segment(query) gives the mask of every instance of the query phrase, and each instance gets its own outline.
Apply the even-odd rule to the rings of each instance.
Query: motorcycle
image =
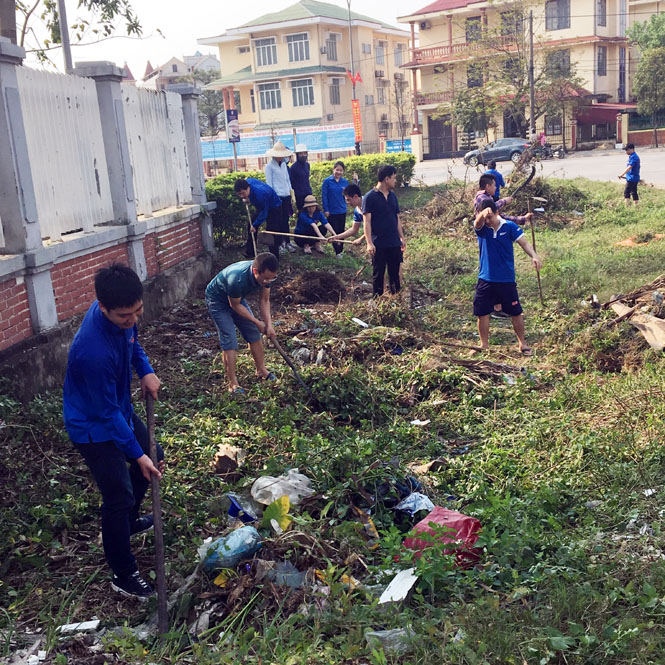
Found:
[[[543,147],[539,144],[530,150],[532,157],[539,160],[553,158],[563,159],[565,156],[565,152],[562,145],[553,146],[548,141]]]

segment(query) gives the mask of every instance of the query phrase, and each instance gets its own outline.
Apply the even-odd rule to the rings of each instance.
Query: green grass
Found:
[[[619,186],[580,183],[581,194],[560,183],[548,184],[560,204],[536,225],[546,306],[539,305],[536,278],[524,256],[518,256],[518,281],[527,319],[527,333],[537,352],[514,383],[480,378],[469,369],[437,360],[455,349],[435,347],[438,339],[476,344],[471,305],[477,257],[476,239],[464,224],[451,231],[447,221],[407,215],[408,248],[405,275],[417,308],[400,298],[372,305],[362,298],[335,305],[278,307],[274,318],[322,329],[307,340],[311,349],[327,348],[329,365],[301,368],[317,399],[309,403],[273,350],[267,359],[280,380],[274,384],[255,384],[250,356],[240,353],[239,376],[250,389],[246,400],[232,400],[225,392],[220,358],[197,353],[215,349],[215,340],[202,336],[213,329],[198,301],[184,311],[197,327],[167,341],[159,321],[142,329],[142,340],[166,386],[157,407],[158,435],[170,461],[162,490],[169,585],[172,591],[196,567],[196,548],[206,536],[219,536],[227,525],[220,498],[228,489],[242,490],[257,476],[297,467],[311,478],[321,498],[293,514],[300,540],[287,545],[269,539],[259,555],[325,571],[329,589],[324,603],[310,592],[304,598],[267,584],[253,584],[234,601],[204,578],[171,615],[172,632],[165,640],[140,643],[132,633],[107,633],[104,649],[122,662],[323,664],[342,663],[605,665],[662,663],[665,646],[665,540],[662,527],[665,460],[665,364],[626,323],[605,331],[593,325],[611,314],[581,309],[580,300],[595,292],[601,300],[648,282],[662,272],[665,240],[632,249],[613,246],[617,240],[661,232],[665,193],[648,189],[640,209],[623,211]],[[60,395],[49,393],[24,406],[0,396],[1,477],[0,558],[0,654],[7,657],[27,628],[47,633],[51,659],[59,651],[60,664],[77,662],[69,647],[54,640],[55,624],[99,616],[107,626],[139,623],[146,613],[110,597],[98,534],[97,495],[85,469],[67,441],[60,420]],[[386,611],[367,588],[349,589],[340,579],[347,572],[370,584],[386,579],[386,572],[410,561],[401,544],[408,526],[380,505],[372,515],[381,536],[380,548],[370,551],[348,508],[358,497],[358,478],[369,488],[410,474],[408,463],[444,458],[443,467],[422,477],[428,494],[438,503],[474,516],[482,522],[480,566],[462,571],[439,546],[414,563],[420,576],[412,598]],[[363,632],[410,626],[418,636],[409,655],[397,656],[367,648]],[[288,257],[283,275],[310,269],[332,270],[347,282],[363,264],[363,252],[353,249],[343,260]],[[233,486],[211,473],[210,462],[220,442],[247,449],[246,476]],[[493,361],[520,366],[509,324],[492,324]],[[359,341],[351,316],[396,329],[404,353],[392,355],[383,330]],[[184,627],[211,603],[215,608],[208,631],[194,640]],[[135,544],[142,570],[151,570],[152,538]],[[427,190],[404,190],[403,208],[424,204]],[[431,420],[427,428],[409,425],[416,418]],[[309,617],[297,610],[309,603]]]

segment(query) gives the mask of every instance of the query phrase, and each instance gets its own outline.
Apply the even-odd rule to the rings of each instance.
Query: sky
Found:
[[[132,39],[121,36],[96,44],[73,46],[72,51],[74,64],[81,61],[100,60],[112,61],[122,67],[126,61],[136,80],[142,78],[148,59],[155,68],[175,56],[191,55],[197,51],[217,54],[215,47],[197,45],[197,39],[218,35],[230,28],[236,27],[264,14],[278,11],[294,4],[297,0],[255,0],[248,4],[235,0],[131,0],[132,5],[142,25],[144,38]],[[428,4],[428,0],[411,1],[407,0],[351,0],[351,10],[408,30],[408,25],[398,25],[395,19],[399,15],[409,14]],[[77,0],[65,0],[69,25],[75,24],[77,15]],[[53,64],[60,71],[64,70],[62,49],[48,52]],[[333,4],[346,8],[346,0],[326,0]],[[27,65],[36,65],[34,58],[28,54]],[[37,20],[34,27],[39,28]]]

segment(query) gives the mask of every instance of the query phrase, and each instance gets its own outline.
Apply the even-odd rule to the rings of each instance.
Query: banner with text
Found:
[[[355,142],[358,143],[362,142],[362,126],[360,108],[360,102],[357,98],[352,101],[352,109],[353,125],[355,133]]]

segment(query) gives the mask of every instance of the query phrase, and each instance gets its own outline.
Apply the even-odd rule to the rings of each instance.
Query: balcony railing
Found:
[[[413,63],[418,64],[435,64],[444,62],[450,59],[459,59],[460,56],[469,55],[478,51],[487,50],[487,43],[483,40],[478,41],[424,48],[415,49]],[[506,48],[514,47],[516,42],[516,37],[511,35],[500,37],[493,37],[493,47]]]
[[[439,103],[450,102],[453,98],[453,91],[447,90],[448,91],[443,91],[424,93],[415,93],[415,102],[417,106]]]

